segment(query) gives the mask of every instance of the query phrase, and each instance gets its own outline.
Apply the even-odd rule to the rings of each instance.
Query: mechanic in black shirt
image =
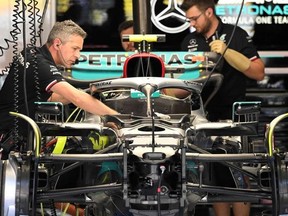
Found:
[[[0,135],[6,133],[14,127],[14,117],[8,113],[15,110],[14,97],[17,96],[18,112],[22,113],[34,119],[35,113],[35,106],[34,102],[39,101],[61,102],[64,104],[72,103],[76,106],[88,112],[98,115],[104,115],[108,114],[113,115],[118,113],[104,104],[89,94],[72,86],[62,76],[58,66],[70,68],[80,56],[80,52],[83,47],[83,43],[87,33],[77,24],[70,20],[61,22],[56,22],[49,35],[46,44],[38,48],[27,48],[26,53],[22,52],[14,58],[8,75],[0,92],[0,117],[1,121],[0,128]],[[27,123],[24,127],[23,121],[19,128],[20,135],[25,137]],[[25,105],[25,98],[27,98],[28,110]],[[24,74],[24,61],[26,64],[26,71]],[[16,90],[14,83],[16,79]],[[24,95],[24,88],[26,92]]]
[[[214,0],[184,0],[181,7],[186,13],[186,18],[190,21],[191,27],[194,27],[195,31],[187,35],[181,44],[181,49],[187,51],[212,51],[224,55],[224,60],[222,68],[217,72],[224,75],[224,80],[218,92],[207,105],[206,110],[209,113],[207,117],[209,121],[215,121],[231,119],[232,117],[232,106],[235,101],[245,101],[246,85],[247,78],[253,79],[259,81],[264,78],[264,64],[260,58],[256,49],[247,33],[241,28],[237,26],[232,36],[234,25],[224,24],[221,20],[215,13],[215,4]],[[234,215],[237,216],[248,216],[250,211],[250,205],[246,203],[234,203],[232,204]],[[230,203],[221,203],[214,203],[214,209],[216,216],[226,216],[230,215]],[[177,97],[183,97],[184,91],[174,92]],[[227,51],[226,48],[227,44],[231,37],[232,37],[231,43],[229,43]],[[208,96],[203,95],[204,98]]]
[[[224,75],[224,79],[221,87],[214,97],[207,106],[208,118],[211,121],[217,121],[223,119],[231,119],[232,113],[232,104],[236,101],[241,101],[245,100],[246,85],[247,77],[259,81],[264,78],[264,64],[260,58],[258,53],[251,39],[246,32],[241,27],[236,27],[233,37],[229,46],[224,55],[224,62],[221,71],[216,71]],[[213,0],[185,0],[182,5],[182,9],[186,11],[187,18],[195,29],[195,31],[187,35],[181,43],[181,49],[184,51],[211,51],[222,54],[226,48],[226,44],[231,38],[234,26],[229,24],[224,24],[219,17],[216,16],[215,11],[215,4]]]

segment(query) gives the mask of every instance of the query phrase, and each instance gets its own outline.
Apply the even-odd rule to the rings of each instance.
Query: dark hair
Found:
[[[204,11],[208,9],[208,8],[212,8],[215,13],[215,4],[219,1],[217,0],[184,0],[181,6],[181,9],[185,11],[189,10],[192,6],[196,6],[200,11]]]
[[[123,22],[119,25],[118,30],[119,34],[120,33],[124,30],[129,29],[127,28],[133,27],[134,23],[133,20],[127,20]]]

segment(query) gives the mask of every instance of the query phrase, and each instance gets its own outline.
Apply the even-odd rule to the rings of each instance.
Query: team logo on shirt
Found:
[[[192,39],[189,41],[189,45],[193,46],[197,45],[197,43],[196,39]]]
[[[196,39],[192,39],[189,41],[188,50],[190,52],[197,51],[198,44],[197,43]]]
[[[55,65],[50,65],[50,72],[54,75],[61,75],[61,72],[56,68],[58,67],[53,66]]]

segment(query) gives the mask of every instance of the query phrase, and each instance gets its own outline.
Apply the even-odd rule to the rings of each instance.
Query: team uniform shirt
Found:
[[[19,54],[13,62],[10,68],[9,73],[0,92],[0,131],[6,131],[11,129],[14,125],[14,117],[9,114],[10,111],[16,111],[35,119],[35,106],[34,102],[39,101],[47,101],[52,94],[51,89],[52,86],[59,82],[64,81],[60,71],[57,67],[46,45],[45,45],[40,48],[26,48],[26,56],[23,51]],[[28,112],[25,104],[25,98],[27,98],[28,103]],[[24,62],[26,66],[26,72],[24,72]],[[21,129],[25,131],[25,128],[19,128]],[[18,107],[15,109],[15,104]],[[24,60],[25,57],[26,63]]]
[[[208,112],[208,116],[209,120],[214,121],[222,119],[231,119],[232,111],[232,104],[236,101],[241,101],[245,100],[246,84],[248,78],[241,72],[238,71],[229,65],[223,58],[223,61],[220,68],[218,68],[217,73],[223,74],[224,78],[223,82],[219,90],[216,94],[208,104],[206,108]],[[206,39],[203,35],[196,32],[193,32],[186,36],[181,44],[181,49],[184,51],[210,51],[210,47],[209,45],[214,39],[218,39],[223,41],[227,45],[231,37],[234,27],[235,26],[228,24],[224,24],[219,18],[219,24],[216,31],[211,37]],[[251,39],[248,35],[246,31],[241,28],[237,26],[235,32],[231,41],[228,47],[243,54],[252,61],[260,57]],[[208,97],[203,90],[203,97],[204,99]]]

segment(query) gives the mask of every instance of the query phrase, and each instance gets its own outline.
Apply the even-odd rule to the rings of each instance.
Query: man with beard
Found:
[[[215,12],[215,4],[214,0],[184,0],[181,7],[186,13],[187,19],[195,30],[187,35],[181,43],[181,49],[184,51],[211,51],[223,56],[223,66],[217,73],[223,74],[224,78],[222,85],[219,90],[206,107],[208,121],[228,120],[232,118],[232,106],[235,101],[245,101],[246,85],[247,78],[259,81],[264,78],[264,64],[260,58],[256,49],[246,31],[237,26],[234,33],[234,26],[229,24],[224,24]],[[250,208],[249,203],[238,202],[232,204],[234,216],[249,216]],[[230,216],[230,203],[220,202],[213,205],[216,216]],[[236,187],[236,183],[226,176],[221,173],[215,177],[217,186]],[[173,94],[177,97],[184,97],[188,92],[178,90],[174,90]],[[246,180],[242,186],[243,187],[248,187],[249,181]],[[203,99],[208,98],[204,91]],[[220,173],[216,171],[215,173]],[[220,167],[221,172],[222,168]]]
[[[135,51],[134,42],[126,42],[122,41],[122,36],[125,35],[133,35],[134,33],[134,24],[133,20],[126,20],[120,24],[118,28],[119,34],[121,39],[121,43],[124,50],[128,52],[133,52]]]

